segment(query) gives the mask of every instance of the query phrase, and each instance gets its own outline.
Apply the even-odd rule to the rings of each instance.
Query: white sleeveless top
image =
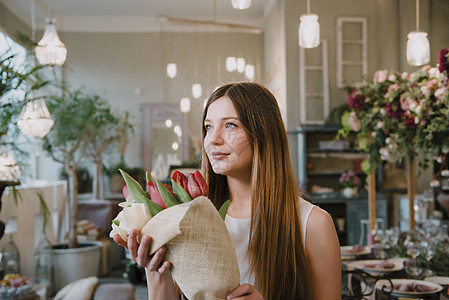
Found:
[[[247,253],[250,235],[250,231],[251,219],[240,219],[234,218],[227,214],[225,218],[225,223],[226,225],[235,249],[240,273],[240,284],[248,283],[254,286],[255,282],[254,274],[250,274],[249,265],[249,259]],[[301,198],[299,199],[300,207],[301,227],[303,243],[305,246],[305,240],[307,229],[307,222],[310,214],[315,205]]]

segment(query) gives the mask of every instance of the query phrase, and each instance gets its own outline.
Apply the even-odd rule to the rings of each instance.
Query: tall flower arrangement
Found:
[[[421,166],[424,170],[432,159],[441,160],[449,150],[449,133],[447,129],[449,118],[449,49],[445,48],[440,51],[439,59],[436,67],[425,66],[413,73],[380,70],[375,73],[372,79],[366,77],[363,85],[352,91],[348,98],[349,111],[342,116],[342,127],[337,135],[345,137],[352,131],[357,132],[358,148],[362,151],[369,153],[369,158],[362,163],[363,170],[369,174],[377,164],[383,161],[395,162],[404,159],[412,159],[419,154],[423,154],[425,159],[421,162]]]

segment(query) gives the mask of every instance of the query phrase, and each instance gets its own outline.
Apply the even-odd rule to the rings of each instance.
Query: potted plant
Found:
[[[44,139],[44,150],[56,161],[63,165],[68,176],[69,203],[69,235],[67,244],[53,246],[53,251],[55,258],[55,277],[56,281],[55,286],[58,289],[71,282],[77,279],[90,276],[96,276],[98,273],[101,245],[95,242],[85,243],[78,243],[77,238],[78,204],[78,191],[77,168],[86,153],[86,150],[90,136],[86,134],[86,127],[96,112],[98,98],[80,90],[71,91],[67,90],[59,95],[51,96],[48,102],[48,108],[56,123]]]
[[[361,182],[360,178],[352,171],[350,169],[349,171],[343,172],[340,177],[339,181],[340,183],[343,187],[342,193],[346,198],[350,198],[356,196],[358,193],[358,187],[360,186]]]
[[[84,129],[87,144],[86,151],[87,156],[94,162],[95,166],[93,186],[94,198],[97,199],[104,199],[104,185],[102,173],[102,167],[103,155],[111,144],[122,139],[127,131],[127,113],[123,118],[117,113],[113,112],[108,102],[97,95],[92,95],[92,102],[96,107],[95,111],[89,120]]]
[[[15,186],[20,184],[19,178],[21,174],[19,165],[15,161],[13,157],[13,152],[21,151],[14,141],[19,131],[16,125],[18,117],[27,101],[28,96],[30,91],[38,90],[50,82],[43,80],[39,73],[40,67],[35,67],[26,60],[20,64],[16,61],[17,55],[9,50],[0,55],[0,210],[1,208],[1,199],[3,192],[7,186]],[[4,231],[4,223],[0,221],[0,239],[3,235]],[[15,191],[13,189],[16,200],[17,198]]]
[[[130,135],[134,134],[134,126],[129,120],[129,113],[127,112],[121,116],[120,124],[117,129],[117,138],[112,145],[115,146],[118,151],[119,155],[119,161],[111,166],[104,169],[106,174],[109,179],[109,185],[111,193],[120,193],[125,183],[122,176],[119,172],[119,168],[123,170],[136,180],[143,185],[145,184],[145,175],[144,177],[145,170],[141,167],[131,167],[126,164],[125,159],[125,155]]]

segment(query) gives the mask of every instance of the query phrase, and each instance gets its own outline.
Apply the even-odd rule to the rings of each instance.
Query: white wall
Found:
[[[136,130],[134,137],[130,140],[125,158],[129,166],[142,166],[143,159],[141,139],[141,117],[140,104],[145,103],[178,103],[183,96],[191,99],[191,108],[189,115],[191,140],[200,140],[201,130],[201,118],[203,103],[216,86],[226,82],[244,80],[244,75],[237,72],[230,73],[225,70],[225,61],[227,56],[245,57],[247,63],[256,65],[256,80],[263,81],[263,35],[257,34],[237,33],[239,34],[204,32],[166,32],[162,33],[64,33],[61,37],[69,51],[65,69],[65,80],[70,86],[77,88],[85,85],[87,89],[100,94],[110,101],[114,108],[129,111]],[[167,62],[177,62],[178,74],[173,80],[166,76],[166,66]],[[202,83],[203,95],[200,99],[194,99],[191,93],[192,83]]]

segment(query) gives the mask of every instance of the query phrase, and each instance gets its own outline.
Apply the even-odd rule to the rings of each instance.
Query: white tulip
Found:
[[[149,210],[144,204],[140,203],[133,203],[128,206],[123,208],[123,209],[117,216],[115,220],[119,222],[118,227],[113,221],[112,230],[109,237],[113,237],[117,232],[126,242],[128,237],[128,233],[132,230],[136,230],[140,232],[144,225],[150,220],[152,216]]]

